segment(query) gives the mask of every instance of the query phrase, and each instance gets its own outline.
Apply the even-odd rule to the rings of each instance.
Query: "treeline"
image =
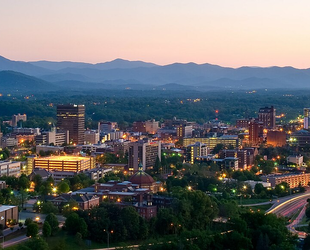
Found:
[[[170,119],[174,117],[182,118],[201,123],[211,120],[215,118],[215,110],[219,110],[218,119],[227,122],[235,123],[236,119],[244,117],[253,117],[257,116],[257,112],[260,107],[275,105],[278,113],[282,113],[286,114],[285,119],[292,119],[301,114],[304,107],[310,105],[310,92],[277,91],[261,91],[251,94],[247,94],[244,92],[220,92],[204,93],[198,92],[179,95],[172,95],[164,96],[160,95],[149,97],[146,91],[140,91],[141,95],[136,96],[128,95],[124,96],[120,94],[110,95],[100,95],[100,91],[88,95],[77,92],[76,95],[63,95],[60,93],[52,93],[28,99],[21,97],[14,97],[14,99],[4,98],[0,99],[0,116],[4,119],[9,119],[14,113],[26,113],[30,119],[23,125],[34,127],[48,127],[47,124],[51,125],[56,119],[56,108],[57,104],[70,103],[86,104],[86,127],[96,127],[96,122],[100,120],[108,120],[115,121],[126,124],[138,120],[145,120],[153,118],[157,120]]]

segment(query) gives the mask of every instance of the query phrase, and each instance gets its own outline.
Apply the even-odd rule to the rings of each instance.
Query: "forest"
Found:
[[[51,92],[47,94],[27,95],[20,95],[0,96],[0,119],[4,120],[10,119],[13,114],[20,113],[26,113],[28,117],[28,121],[21,125],[25,127],[41,127],[46,129],[56,122],[56,106],[59,104],[65,104],[69,103],[82,104],[86,105],[86,128],[97,128],[96,123],[101,120],[111,121],[115,121],[125,127],[134,121],[140,120],[155,119],[161,121],[175,117],[197,122],[201,124],[216,118],[221,121],[234,124],[237,118],[256,117],[259,108],[274,105],[278,114],[285,114],[278,122],[286,122],[295,118],[303,112],[303,108],[310,106],[310,91],[275,90],[245,91],[197,92],[193,91],[189,92],[179,91],[144,91],[122,90],[118,91],[112,90],[100,90],[95,92],[91,91],[79,92]],[[6,129],[2,125],[2,130]],[[214,112],[218,109],[218,113]]]

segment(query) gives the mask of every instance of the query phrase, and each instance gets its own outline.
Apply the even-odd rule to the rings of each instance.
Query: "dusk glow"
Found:
[[[310,2],[305,0],[299,1],[258,1],[232,0],[208,1],[201,0],[187,1],[177,0],[163,1],[127,0],[104,1],[100,0],[86,1],[71,0],[63,1],[56,0],[52,1],[7,1],[1,0],[0,17],[0,54],[12,60],[34,61],[39,60],[66,61],[103,62],[119,58],[152,62],[162,65],[177,62],[183,62],[210,63],[225,66],[237,67],[245,65],[256,66],[293,66],[299,68],[310,68],[310,34],[308,30],[310,22]]]

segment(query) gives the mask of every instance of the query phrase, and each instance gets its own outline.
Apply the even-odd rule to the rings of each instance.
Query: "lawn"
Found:
[[[249,209],[254,212],[260,212],[264,213],[274,204],[268,204],[264,205],[249,207],[243,207]]]
[[[262,203],[272,201],[271,199],[242,199],[242,202],[241,199],[239,199],[235,201],[239,204],[245,205],[252,204]]]

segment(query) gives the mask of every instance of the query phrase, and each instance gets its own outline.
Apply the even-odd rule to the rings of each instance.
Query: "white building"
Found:
[[[299,167],[303,165],[303,156],[301,155],[297,155],[299,156],[288,156],[287,158],[287,162],[290,163],[290,162],[296,164],[297,167]]]
[[[21,162],[4,161],[0,161],[0,176],[12,176],[19,177],[20,175],[21,166]]]

